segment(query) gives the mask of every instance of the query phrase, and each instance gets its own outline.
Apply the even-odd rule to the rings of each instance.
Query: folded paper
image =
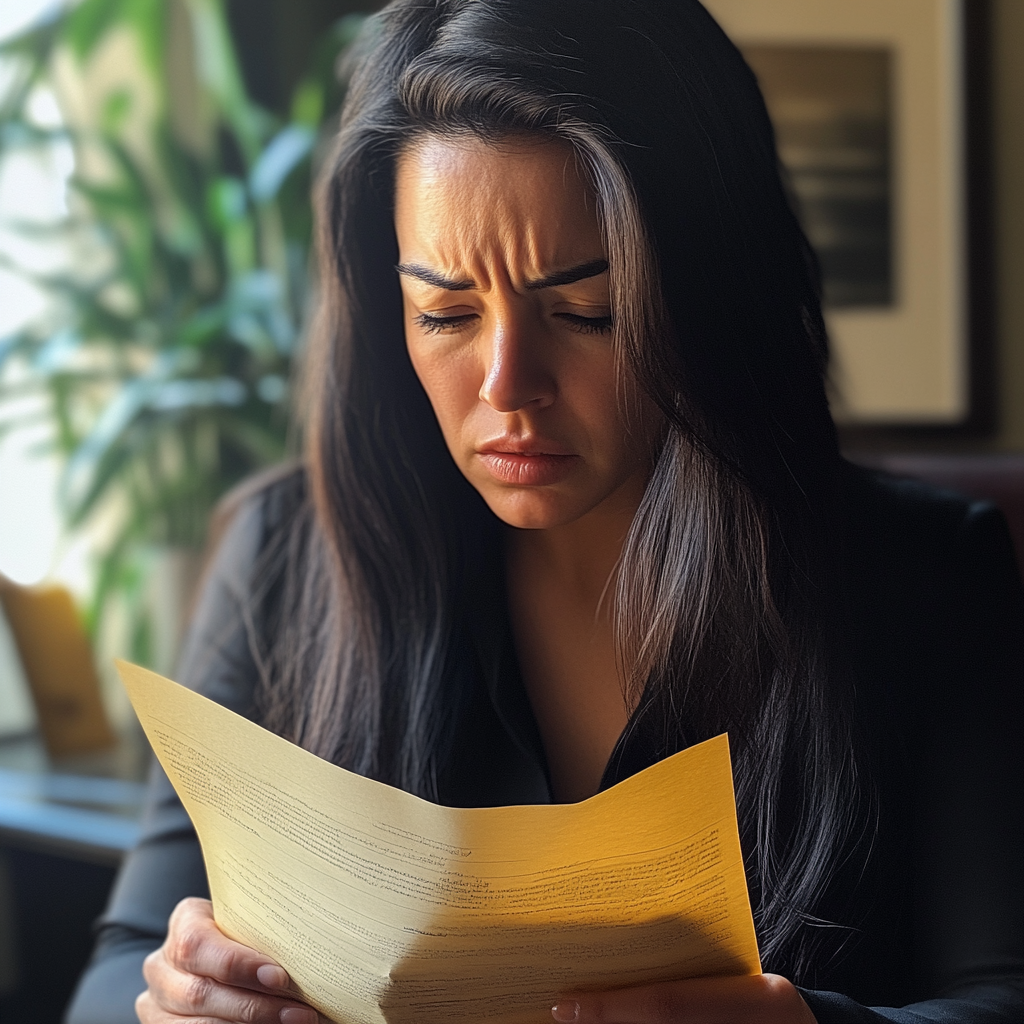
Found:
[[[194,822],[204,854],[217,924],[230,936],[273,957],[287,969],[305,1000],[338,1024],[543,1024],[558,994],[709,975],[749,975],[761,971],[737,831],[728,742],[724,734],[683,751],[578,804],[463,809],[443,807],[332,765],[188,689],[135,666],[119,662],[119,671],[154,750]]]

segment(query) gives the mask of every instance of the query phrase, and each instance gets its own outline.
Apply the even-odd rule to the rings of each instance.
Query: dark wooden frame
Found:
[[[968,407],[966,416],[955,423],[929,424],[850,423],[839,426],[843,447],[852,450],[927,450],[979,447],[998,430],[999,420],[997,380],[993,184],[992,0],[961,0],[964,34],[962,47],[964,93],[965,227],[966,320],[967,340]]]

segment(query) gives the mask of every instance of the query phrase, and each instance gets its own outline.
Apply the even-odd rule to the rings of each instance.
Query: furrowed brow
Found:
[[[456,291],[469,290],[475,287],[475,283],[471,280],[455,280],[447,277],[439,272],[418,264],[399,264],[395,268],[399,274],[415,278],[438,288],[450,291]]]
[[[527,290],[537,290],[566,285],[597,276],[608,270],[609,265],[606,259],[596,259],[575,266],[526,283]]]

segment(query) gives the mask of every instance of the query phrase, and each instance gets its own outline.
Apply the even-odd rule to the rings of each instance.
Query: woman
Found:
[[[371,22],[320,201],[325,305],[310,376],[313,392],[307,466],[265,485],[243,503],[210,574],[182,668],[187,682],[336,763],[448,804],[476,805],[582,799],[688,744],[728,730],[733,751],[740,824],[766,977],[700,980],[604,994],[555,993],[554,1020],[623,1022],[1010,1021],[1023,1019],[1019,797],[1004,780],[1020,778],[1021,595],[1004,527],[992,509],[865,474],[841,460],[823,386],[826,349],[815,266],[779,181],[772,132],[752,73],[706,12],[694,0],[397,0]],[[176,901],[206,892],[196,838],[164,780],[157,779],[144,839],[123,870],[70,1021],[128,1021],[136,993],[141,1021],[315,1021],[315,1014],[290,997],[282,968],[219,934],[204,900]]]

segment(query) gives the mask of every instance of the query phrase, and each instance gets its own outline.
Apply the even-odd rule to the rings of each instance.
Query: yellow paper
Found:
[[[332,765],[193,692],[136,666],[119,662],[119,670],[154,750],[194,822],[204,854],[217,923],[229,936],[265,952],[285,967],[307,1001],[333,1021],[400,1024],[543,1024],[560,992],[623,987],[677,978],[761,971],[738,838],[728,745],[724,735],[690,748],[579,804],[463,809],[442,807]]]

